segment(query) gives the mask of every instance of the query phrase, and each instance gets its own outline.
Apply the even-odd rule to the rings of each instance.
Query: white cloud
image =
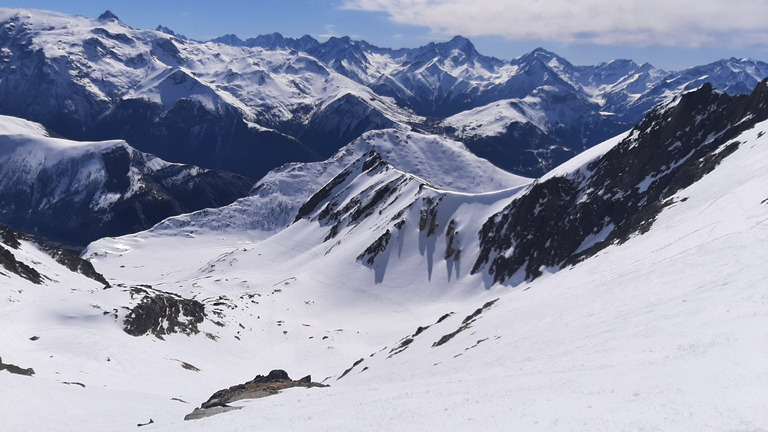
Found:
[[[328,24],[324,26],[325,28],[325,33],[323,34],[317,35],[321,38],[325,38],[338,37],[337,33],[336,32],[335,25],[329,24]]]
[[[385,12],[396,23],[428,27],[433,33],[470,36],[502,36],[511,40],[544,40],[568,43],[592,43],[606,45],[704,47],[742,47],[768,44],[768,0],[738,0],[731,2],[718,0],[474,0],[470,2],[465,0],[344,0],[342,8],[365,11]]]

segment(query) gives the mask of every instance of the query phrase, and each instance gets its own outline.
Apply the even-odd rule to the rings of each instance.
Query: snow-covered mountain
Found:
[[[257,178],[285,162],[317,160],[330,156],[340,147],[371,128],[389,128],[418,118],[389,99],[332,71],[315,59],[303,53],[195,42],[162,32],[132,29],[112,15],[91,19],[40,11],[4,9],[0,12],[0,73],[2,102],[0,112],[36,121],[70,139],[125,139],[137,148],[172,161],[231,171]]]
[[[633,130],[593,148],[528,185],[481,193],[438,187],[387,162],[386,151],[402,146],[375,142],[428,139],[395,131],[369,133],[346,165],[304,201],[290,226],[264,237],[256,230],[179,230],[176,236],[135,235],[92,243],[85,255],[111,287],[64,270],[32,242],[3,234],[3,248],[18,262],[45,276],[39,285],[6,267],[0,269],[7,288],[1,303],[2,364],[35,371],[32,377],[2,372],[3,387],[13,394],[0,418],[8,430],[70,426],[83,430],[122,430],[140,425],[149,430],[265,429],[354,430],[379,428],[464,430],[509,427],[531,430],[693,429],[698,430],[760,429],[766,420],[762,407],[768,402],[764,358],[767,353],[765,298],[768,180],[763,166],[768,154],[768,80],[748,95],[732,97],[705,86],[655,110]],[[182,419],[216,392],[250,380],[277,368],[331,387],[290,389],[269,398],[232,402],[243,409],[186,422]],[[57,410],[44,410],[54,399]]]
[[[473,152],[494,162],[502,168],[529,176],[538,176],[588,148],[635,125],[655,106],[672,100],[683,92],[693,90],[708,82],[731,95],[750,92],[768,73],[768,64],[748,59],[730,59],[677,72],[661,71],[648,64],[639,65],[629,60],[619,60],[592,66],[573,66],[566,60],[546,50],[539,49],[509,62],[516,70],[507,80],[490,86],[485,97],[493,101],[452,115],[440,124],[451,134],[464,142]],[[470,98],[476,103],[482,101],[484,97]]]
[[[256,178],[287,162],[322,161],[369,130],[394,128],[443,135],[463,142],[475,154],[519,175],[538,176],[583,150],[632,127],[654,106],[708,81],[730,94],[748,91],[768,74],[768,65],[759,61],[731,59],[678,72],[666,72],[625,59],[592,66],[575,66],[555,54],[540,48],[508,62],[481,55],[463,36],[413,49],[388,49],[343,37],[321,43],[307,36],[295,40],[275,33],[242,41],[233,34],[204,43],[187,39],[162,26],[156,31],[131,29],[112,13],[93,19],[32,10],[4,9],[0,13],[0,113],[33,120],[70,139],[89,140],[124,139],[141,151],[149,152],[170,161],[232,171]]]
[[[226,205],[247,194],[254,182],[250,179],[225,172],[212,171],[192,166],[168,163],[152,155],[140,152],[122,141],[80,142],[50,137],[42,125],[11,117],[0,115],[0,221],[19,230],[37,234],[75,246],[84,246],[89,242],[105,236],[122,235],[146,229],[168,217],[204,208]]]
[[[458,36],[448,42],[428,45],[420,48],[395,50],[376,47],[347,37],[331,39],[306,51],[338,72],[373,89],[380,94],[393,97],[398,103],[428,118],[445,118],[441,128],[467,144],[472,151],[505,169],[526,175],[540,175],[587,148],[628,129],[639,121],[655,106],[708,82],[730,94],[749,93],[768,73],[768,64],[748,59],[730,59],[675,72],[662,71],[648,64],[639,65],[630,60],[618,60],[591,66],[575,66],[562,57],[540,48],[510,61],[503,61],[479,54],[469,40]],[[499,109],[499,104],[513,109]]]
[[[473,155],[459,143],[435,137],[393,130],[371,131],[342,149],[331,158],[323,162],[286,165],[269,173],[255,185],[248,196],[221,208],[207,209],[166,219],[149,230],[116,238],[104,238],[90,245],[91,256],[106,259],[118,256],[137,256],[138,261],[134,264],[161,279],[194,272],[202,266],[213,264],[221,254],[228,254],[232,244],[247,244],[271,237],[293,223],[305,203],[322,190],[328,190],[327,185],[340,182],[336,178],[350,176],[348,167],[368,158],[375,158],[400,173],[408,172],[415,182],[429,188],[437,187],[455,191],[460,196],[472,193],[488,193],[490,197],[509,196],[532,181],[508,173]],[[152,270],[148,269],[141,254],[134,251],[158,248],[165,249],[170,244],[177,244],[177,254],[185,250],[184,267],[171,271],[158,259],[159,266]],[[197,250],[198,237],[210,242],[206,251]],[[368,245],[361,245],[361,251]]]

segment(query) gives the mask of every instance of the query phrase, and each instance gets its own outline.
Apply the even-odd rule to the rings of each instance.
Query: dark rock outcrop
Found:
[[[768,80],[763,80],[751,95],[728,96],[707,85],[682,96],[676,104],[661,107],[652,112],[632,130],[626,139],[579,171],[532,184],[528,191],[486,222],[480,231],[481,251],[471,273],[488,270],[495,282],[504,282],[517,274],[517,281],[530,280],[540,276],[546,267],[557,269],[574,264],[612,244],[625,242],[631,237],[648,231],[661,211],[672,203],[671,196],[691,185],[713,170],[725,158],[736,150],[740,144],[733,138],[768,117]]]
[[[198,325],[202,323],[206,317],[204,305],[195,299],[185,299],[178,295],[140,287],[135,287],[131,289],[131,296],[141,296],[141,301],[132,308],[125,318],[124,323],[124,331],[133,336],[139,336],[150,334],[160,339],[165,335],[176,333],[190,335],[199,333]]]
[[[257,375],[254,379],[243,384],[236,385],[216,392],[206,401],[201,406],[185,417],[185,420],[193,420],[240,408],[227,405],[238,400],[259,398],[273,395],[284,389],[295,387],[303,387],[307,388],[318,387],[329,387],[320,383],[312,382],[310,375],[306,376],[298,380],[292,380],[284,370],[272,370],[267,376]]]
[[[33,283],[38,285],[42,284],[43,278],[44,276],[40,274],[37,270],[18,260],[13,253],[4,247],[0,245],[0,266],[6,270],[23,278],[28,280]]]
[[[388,230],[383,234],[375,241],[362,253],[357,257],[357,261],[362,261],[370,266],[374,264],[377,256],[385,251],[388,245],[391,238],[391,234],[390,230]]]
[[[381,175],[393,169],[377,152],[371,150],[364,154],[324,186],[302,205],[298,212],[295,221],[304,218],[318,221],[321,226],[332,226],[324,241],[332,240],[344,227],[358,225],[362,220],[387,207],[397,195],[414,178],[406,174],[402,173],[382,182],[378,183],[351,197],[348,188],[349,184],[364,175],[370,176]],[[388,239],[381,239],[376,242],[384,242],[385,247]],[[360,259],[369,252],[362,253]]]
[[[41,250],[53,258],[59,263],[73,272],[81,274],[103,284],[105,288],[110,286],[104,276],[96,271],[91,262],[83,259],[61,245],[40,237],[20,233],[0,225],[0,242],[13,249],[19,249],[21,245],[20,241],[24,240],[32,242]],[[44,277],[37,270],[17,260],[11,251],[0,245],[0,266],[36,284],[42,284]]]
[[[96,270],[91,262],[82,258],[77,254],[78,250],[74,250],[61,244],[42,237],[25,234],[17,233],[19,237],[32,242],[36,244],[38,248],[53,258],[58,263],[73,272],[78,273],[103,284],[106,289],[111,286],[104,276]]]
[[[36,372],[31,368],[23,368],[13,364],[6,364],[2,362],[2,358],[0,358],[0,371],[6,370],[10,373],[27,376],[33,376]]]
[[[472,323],[474,323],[483,312],[491,308],[499,299],[498,298],[491,301],[486,302],[483,306],[477,309],[471,314],[464,318],[461,325],[454,331],[450,333],[444,335],[437,341],[432,345],[433,348],[438,347],[448,342],[454,337],[463,331],[471,327]]]

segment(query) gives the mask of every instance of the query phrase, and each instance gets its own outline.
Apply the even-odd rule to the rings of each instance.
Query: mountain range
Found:
[[[40,11],[5,9],[0,13],[0,98],[0,113],[32,120],[71,140],[125,139],[136,148],[170,161],[226,170],[257,179],[286,162],[322,161],[368,130],[394,128],[447,136],[463,142],[473,153],[510,172],[535,178],[589,147],[633,127],[653,106],[707,83],[730,94],[747,93],[768,74],[768,63],[734,58],[670,73],[625,59],[591,66],[577,66],[541,48],[507,62],[479,54],[468,39],[462,37],[413,49],[385,49],[345,37],[321,43],[307,36],[295,40],[274,34],[242,41],[231,35],[203,43],[175,35],[162,27],[157,31],[132,29],[109,12],[96,19]]]
[[[161,26],[156,31],[132,30],[109,11],[95,20],[42,11],[0,9],[0,241],[0,383],[9,396],[0,419],[6,430],[380,430],[762,430],[768,423],[766,268],[768,232],[768,81],[764,62],[732,59],[676,73],[621,60],[594,66],[575,66],[544,49],[507,61],[481,56],[464,37],[415,49],[390,50],[347,38],[293,39],[274,34],[244,41],[232,35],[206,42],[191,40]]]

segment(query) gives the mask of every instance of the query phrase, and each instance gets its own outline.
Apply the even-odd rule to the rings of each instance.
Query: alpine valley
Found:
[[[625,60],[578,67],[542,48],[509,61],[483,56],[463,37],[414,49],[387,49],[346,38],[294,39],[275,34],[242,40],[232,34],[201,43],[165,29],[134,30],[109,11],[95,19],[36,10],[0,9],[0,381],[4,402],[0,417],[3,431],[249,430],[456,430],[595,431],[639,430],[768,431],[768,130],[768,63],[733,58],[673,73]]]

